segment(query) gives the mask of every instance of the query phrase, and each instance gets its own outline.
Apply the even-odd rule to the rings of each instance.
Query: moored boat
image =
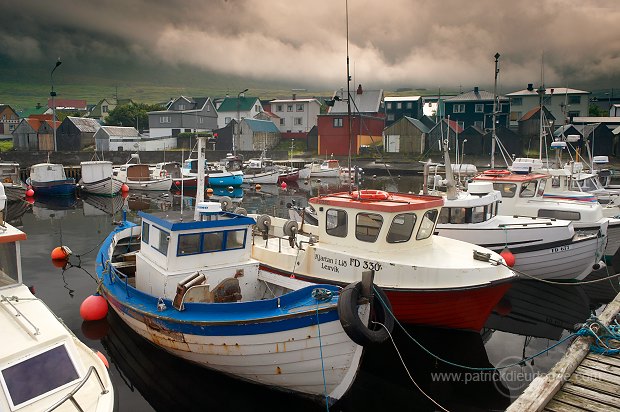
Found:
[[[440,197],[363,190],[350,193],[335,193],[310,199],[309,204],[316,210],[318,227],[266,215],[253,215],[257,221],[252,256],[261,262],[261,271],[320,283],[347,284],[360,279],[363,271],[371,270],[375,272],[375,283],[384,289],[390,300],[396,317],[402,322],[479,331],[492,310],[517,276],[508,267],[492,263],[504,261],[499,255],[484,248],[460,241],[432,235],[443,201]]]
[[[113,171],[112,162],[108,161],[88,161],[80,163],[81,169],[81,178],[78,184],[81,189],[85,192],[98,195],[107,196],[116,196],[121,190],[123,183],[113,177]]]
[[[14,200],[23,199],[28,186],[21,180],[20,171],[20,167],[18,163],[10,162],[0,162],[0,178],[4,187],[5,193],[9,201],[10,200]]]
[[[153,177],[149,164],[142,164],[138,155],[133,153],[126,164],[114,169],[113,174],[114,178],[122,183],[126,184],[130,190],[161,191],[169,191],[172,186],[172,177]]]
[[[363,348],[349,337],[351,327],[341,324],[342,315],[356,320],[356,327],[367,322],[370,307],[366,304],[357,305],[357,296],[349,294],[340,295],[340,288],[330,285],[316,285],[259,271],[259,263],[250,257],[252,217],[222,211],[218,202],[200,202],[197,208],[198,220],[187,219],[168,211],[165,216],[140,212],[142,225],[124,222],[114,230],[104,242],[97,257],[97,274],[101,282],[101,290],[113,309],[127,325],[148,340],[179,357],[242,379],[332,402],[344,395],[354,379],[361,359]],[[388,334],[361,327],[373,336]],[[344,291],[357,290],[358,284]]]
[[[37,195],[56,196],[74,196],[76,189],[75,178],[67,178],[62,164],[41,163],[31,166],[30,171],[30,176],[25,183],[29,184]]]

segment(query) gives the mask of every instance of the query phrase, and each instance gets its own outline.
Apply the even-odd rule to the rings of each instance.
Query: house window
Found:
[[[260,105],[255,105],[254,108],[256,112],[260,112],[261,110],[261,109]]]
[[[334,118],[333,121],[333,127],[343,127],[343,119],[341,118]]]
[[[281,126],[285,126],[285,118],[280,118],[280,124]]]
[[[572,95],[568,97],[568,104],[580,104],[581,102],[581,96],[577,95]]]
[[[389,121],[394,121],[395,116],[393,115],[395,114],[388,114],[387,119]]]
[[[465,113],[465,104],[454,104],[453,109],[453,113]]]
[[[511,104],[514,105],[522,105],[522,97],[512,97],[511,100]]]
[[[210,105],[207,105],[206,107],[206,111],[209,112],[210,112]]]
[[[412,102],[407,102],[406,104],[406,108],[408,109],[412,109],[413,105]]]
[[[522,117],[522,113],[521,111],[518,111],[514,112],[510,112],[510,120],[513,121],[517,121]]]
[[[199,117],[198,119],[198,123],[202,124],[204,123],[204,119],[203,117]]]
[[[339,237],[346,237],[348,229],[347,228],[347,213],[343,210],[333,209],[329,209],[326,213],[326,233],[329,235]]]
[[[296,111],[300,112],[304,111],[304,105],[302,104],[297,104],[296,107]]]
[[[484,104],[476,104],[475,107],[475,112],[478,113],[484,113]]]
[[[282,112],[283,110],[283,105],[279,104],[277,105],[276,106],[276,112]]]
[[[386,108],[389,110],[393,109],[392,108],[392,104],[393,103],[390,102],[386,103]]]
[[[294,125],[302,125],[303,123],[303,118],[301,117],[295,117],[294,120]]]
[[[231,121],[231,117],[225,117],[225,124],[229,124]]]
[[[580,111],[570,111],[569,110],[568,115],[569,118],[578,117],[580,116]]]
[[[293,106],[294,105],[291,104],[287,105],[287,112],[293,112]]]
[[[383,221],[382,215],[371,213],[358,213],[356,219],[356,239],[367,242],[374,242],[377,240]]]
[[[476,121],[475,120],[474,125],[481,129],[483,128],[483,121]]]
[[[458,121],[457,124],[461,129],[464,129],[465,125],[464,121]]]
[[[107,113],[108,111],[108,107],[109,106],[106,105],[102,106],[102,111],[103,113]]]
[[[183,104],[179,104],[178,106],[178,110],[185,110],[185,105]]]
[[[160,123],[162,124],[167,123],[171,123],[171,121],[170,116],[161,116],[160,119]]]
[[[401,102],[397,102],[396,105],[396,109],[402,109],[402,104]]]

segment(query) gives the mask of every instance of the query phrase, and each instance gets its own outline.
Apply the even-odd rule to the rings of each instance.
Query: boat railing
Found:
[[[4,302],[8,304],[16,313],[14,315],[15,318],[21,317],[24,320],[34,329],[34,333],[26,327],[24,323],[17,321],[23,329],[25,329],[28,334],[36,340],[36,335],[40,334],[39,328],[34,325],[16,306],[11,303],[10,299],[3,295],[0,295],[0,302]],[[9,311],[4,305],[0,305],[3,308],[12,315]],[[17,298],[14,299],[17,300]]]
[[[119,278],[119,280],[123,281],[125,286],[126,293],[126,297],[130,297],[129,293],[128,276],[124,273],[115,267],[114,267],[112,263],[108,262],[108,268],[110,277],[110,281],[113,283],[115,282],[115,278]]]
[[[71,392],[66,395],[55,404],[51,407],[46,410],[46,412],[50,412],[56,409],[66,402],[66,401],[70,400],[77,410],[81,412],[84,412],[84,410],[77,401],[74,396],[86,383],[94,371],[97,379],[102,390],[101,395],[107,394],[109,391],[105,387],[97,369],[93,366],[90,366],[86,375],[80,382]]]

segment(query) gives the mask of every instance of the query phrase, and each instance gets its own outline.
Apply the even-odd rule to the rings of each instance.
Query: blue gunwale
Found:
[[[129,316],[144,323],[155,323],[168,330],[181,333],[206,336],[227,336],[254,335],[291,330],[338,320],[337,305],[340,287],[332,285],[311,285],[284,295],[279,298],[258,301],[223,303],[186,303],[183,312],[173,308],[171,300],[163,299],[167,309],[160,311],[156,310],[159,298],[140,291],[128,284],[112,270],[106,270],[107,254],[114,235],[120,231],[136,225],[129,222],[124,222],[109,235],[101,246],[96,263],[97,276],[102,280],[102,292],[110,304]],[[333,294],[332,300],[325,302],[318,302],[311,296],[312,290],[318,288],[330,290]]]

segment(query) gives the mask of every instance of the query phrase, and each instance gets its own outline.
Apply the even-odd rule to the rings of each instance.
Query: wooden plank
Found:
[[[573,406],[583,409],[587,411],[596,412],[618,412],[618,408],[617,410],[611,409],[609,405],[594,401],[590,399],[583,398],[583,397],[566,392],[562,389],[555,395],[554,399]]]
[[[606,381],[619,386],[620,389],[620,377],[605,372],[590,368],[581,366],[574,372],[599,380]]]
[[[614,396],[618,396],[618,386],[612,383],[590,378],[592,377],[585,376],[576,372],[570,377],[569,382],[577,385],[593,389],[594,390]]]
[[[590,337],[579,337],[568,347],[564,356],[546,375],[535,378],[521,395],[507,408],[506,412],[540,411],[544,408],[558,391],[570,375],[576,370],[580,363],[589,352],[589,346],[593,339]],[[601,323],[605,325],[609,325],[611,321],[620,311],[620,292],[606,307],[598,318]]]
[[[611,374],[613,375],[620,376],[620,367],[618,367],[601,362],[593,361],[587,358],[582,361],[581,366],[587,367],[593,369]]]
[[[608,405],[610,412],[620,412],[620,398],[616,396],[600,393],[595,390],[575,385],[571,383],[567,383],[562,387],[561,391],[569,393],[601,404]]]
[[[615,365],[616,367],[620,368],[620,357],[616,356],[603,355],[591,353],[587,356],[587,359],[597,361],[611,365]]]
[[[587,410],[565,403],[557,400],[553,399],[547,405],[544,410],[550,412],[587,412]]]

